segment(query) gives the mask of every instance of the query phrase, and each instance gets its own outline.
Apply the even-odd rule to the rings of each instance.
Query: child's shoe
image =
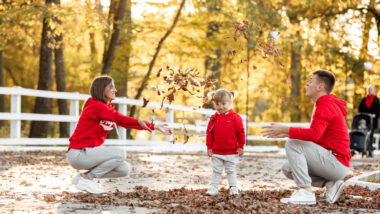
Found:
[[[229,194],[232,195],[237,195],[238,194],[238,190],[237,187],[233,186],[231,188],[230,186]]]
[[[206,193],[208,195],[213,196],[217,195],[219,191],[218,192],[218,187],[212,186],[211,186]]]

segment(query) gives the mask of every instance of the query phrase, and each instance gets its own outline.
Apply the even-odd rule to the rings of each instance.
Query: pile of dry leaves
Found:
[[[323,192],[319,191],[316,193],[318,204],[311,206],[304,206],[286,205],[279,202],[281,198],[290,196],[291,190],[286,190],[270,191],[266,190],[256,191],[242,191],[238,196],[229,196],[227,189],[222,189],[218,196],[213,197],[205,195],[206,189],[201,189],[195,190],[182,188],[178,189],[172,189],[168,191],[162,191],[150,190],[146,187],[140,186],[136,186],[134,191],[125,193],[118,190],[112,193],[107,193],[99,195],[95,195],[86,193],[74,193],[64,192],[61,194],[44,194],[44,200],[48,202],[73,203],[87,203],[97,205],[102,205],[125,206],[152,208],[164,211],[166,213],[197,213],[222,212],[246,213],[250,212],[267,213],[309,213],[317,211],[320,212],[343,212],[358,211],[364,209],[368,212],[375,211],[380,209],[380,191],[370,191],[366,188],[357,186],[351,187],[346,187],[340,199],[334,204],[326,203],[323,197],[318,196]]]

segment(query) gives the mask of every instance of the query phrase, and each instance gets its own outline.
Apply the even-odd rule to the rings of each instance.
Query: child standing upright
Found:
[[[243,156],[243,152],[245,141],[245,134],[242,119],[239,115],[232,110],[233,99],[236,95],[236,92],[231,92],[225,89],[220,89],[211,95],[215,108],[217,112],[213,115],[211,117],[207,127],[206,143],[208,155],[212,158],[213,173],[212,174],[211,186],[206,193],[208,195],[217,195],[219,190],[218,189],[222,174],[224,168],[226,172],[230,188],[229,194],[233,195],[238,194],[236,171],[236,166],[239,161],[239,157]]]

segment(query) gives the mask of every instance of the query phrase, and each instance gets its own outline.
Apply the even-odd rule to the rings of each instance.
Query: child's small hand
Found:
[[[209,157],[213,157],[212,156],[213,152],[212,154],[212,149],[208,149],[207,152]]]
[[[240,148],[237,149],[238,155],[240,157],[242,157],[244,153],[244,150]]]
[[[167,124],[161,124],[157,125],[154,127],[162,133],[166,135],[171,135],[172,133],[172,131],[170,129],[166,128]]]

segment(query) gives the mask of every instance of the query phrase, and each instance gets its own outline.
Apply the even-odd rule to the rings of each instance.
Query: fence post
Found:
[[[11,120],[11,131],[10,129],[11,138],[21,138],[21,117],[21,95],[15,94],[17,95],[11,95],[11,113],[16,114],[17,114],[16,118],[15,120]]]
[[[154,141],[155,137],[155,131],[154,131],[150,133],[150,141]],[[152,121],[155,121],[156,118],[154,115],[150,117],[150,121],[154,120]]]
[[[195,120],[197,121],[195,123],[196,129],[195,133],[196,132],[195,136],[196,134],[196,143],[200,143],[202,138],[200,135],[202,134],[202,130],[201,132],[200,130],[203,125],[204,121]],[[207,134],[207,130],[205,130],[206,135]],[[207,124],[206,122],[206,126],[207,128]]]
[[[125,128],[118,126],[119,136],[121,140],[126,140],[127,138],[127,132]],[[124,115],[127,115],[127,104],[118,104],[118,112]]]
[[[72,116],[79,117],[79,100],[70,100],[70,115]],[[70,122],[70,135],[72,135],[73,134],[77,124],[77,122]]]
[[[166,114],[166,123],[171,124],[169,123],[174,123],[174,113],[173,109],[169,108],[168,109],[168,110]],[[173,139],[173,134],[171,135],[166,135],[166,141],[172,141]]]

